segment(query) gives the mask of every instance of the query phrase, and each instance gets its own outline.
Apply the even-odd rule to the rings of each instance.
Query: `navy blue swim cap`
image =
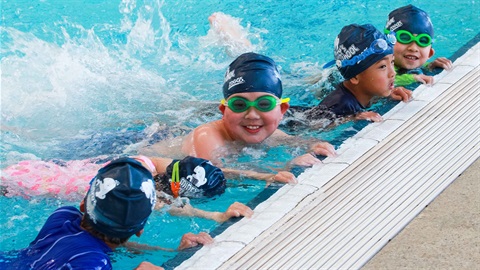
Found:
[[[394,41],[392,44],[386,36],[376,29],[373,25],[369,24],[360,25],[356,24],[352,24],[344,27],[335,39],[334,48],[334,57],[337,63],[337,67],[345,80],[349,80],[367,69],[385,56],[393,53],[393,49]],[[341,63],[344,60],[349,60],[369,49],[372,43],[379,39],[387,40],[387,48],[383,52],[370,54],[364,59],[360,60],[354,64],[342,66]]]
[[[177,161],[179,170],[180,186],[179,196],[192,198],[205,197],[203,196],[210,197],[221,194],[225,191],[226,185],[226,180],[221,169],[213,165],[210,161],[200,158],[188,156],[181,160],[175,160],[167,167],[164,179],[168,181],[169,185],[172,182],[172,176],[174,165]],[[169,186],[163,190],[168,194],[173,194]]]
[[[412,5],[406,5],[408,6],[401,7],[390,12],[385,28],[390,31],[406,30],[413,34],[428,34],[432,39],[434,34],[433,26],[430,18],[428,14],[424,11]]]
[[[95,230],[110,237],[126,238],[138,232],[143,228],[155,205],[156,199],[156,194],[152,174],[139,162],[130,158],[121,158],[113,161],[98,171],[98,173],[91,181],[89,190],[85,198],[85,205],[87,220]]]
[[[224,77],[223,94],[225,99],[226,99],[233,94],[249,92],[266,92],[281,98],[283,89],[281,79],[275,63],[272,59],[266,56],[250,52],[251,53],[245,53],[236,58],[229,66]]]

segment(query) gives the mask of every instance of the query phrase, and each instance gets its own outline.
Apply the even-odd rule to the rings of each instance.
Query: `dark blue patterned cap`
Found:
[[[226,99],[233,94],[249,92],[265,92],[281,98],[283,89],[281,79],[275,62],[270,58],[266,56],[250,52],[242,54],[229,65],[224,78],[223,93],[225,99]]]
[[[130,158],[121,158],[112,161],[100,170],[90,183],[90,188],[85,198],[85,207],[88,221],[94,229],[110,237],[126,238],[138,232],[143,228],[155,205],[156,199],[156,194],[152,174],[139,162]]]
[[[221,194],[225,191],[226,185],[226,180],[221,169],[213,165],[210,161],[200,158],[188,156],[181,160],[174,160],[166,169],[165,179],[170,183],[172,182],[172,173],[174,168],[174,164],[178,162],[179,175],[180,181],[180,187],[179,196],[192,198],[197,197],[204,197],[202,196],[210,197]],[[169,194],[173,194],[169,187],[164,191]]]
[[[370,24],[359,25],[357,24],[351,24],[342,28],[335,41],[334,46],[334,56],[339,70],[345,80],[349,80],[362,72],[386,56],[386,55],[393,54],[393,47],[394,42],[390,42],[387,36],[382,33]],[[371,53],[363,59],[350,65],[341,65],[342,61],[347,60],[354,59],[355,56],[359,55],[368,50],[374,41],[381,39],[385,40],[386,49],[378,53]]]
[[[390,31],[406,30],[413,34],[428,34],[433,40],[434,34],[433,26],[429,16],[426,12],[412,5],[406,5],[408,6],[401,7],[390,12],[385,28]]]

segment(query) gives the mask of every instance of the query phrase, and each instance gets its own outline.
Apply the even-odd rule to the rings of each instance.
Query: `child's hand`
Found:
[[[308,167],[312,166],[317,163],[321,163],[321,162],[318,158],[313,155],[309,153],[310,154],[305,154],[296,158],[291,161],[291,164],[298,166]]]
[[[249,218],[253,215],[253,210],[247,206],[243,204],[238,202],[234,202],[223,214],[223,220],[216,222],[223,222],[233,217],[239,217],[243,216]]]
[[[432,70],[435,68],[442,68],[446,70],[448,70],[452,68],[452,61],[444,57],[440,57],[436,59],[428,65],[428,69]]]
[[[395,100],[399,100],[405,102],[411,101],[410,100],[412,96],[412,91],[407,89],[403,87],[395,87],[391,94],[391,98]]]
[[[423,84],[432,85],[434,81],[434,78],[435,77],[422,74],[416,74],[415,73],[414,78],[417,82],[419,82]]]
[[[141,263],[134,269],[137,270],[164,270],[164,268],[154,265],[152,263],[145,261]]]
[[[178,250],[182,250],[188,248],[194,247],[200,244],[203,245],[213,243],[213,238],[208,234],[204,232],[202,232],[196,235],[192,233],[183,234]]]
[[[375,112],[369,111],[365,112],[358,113],[355,117],[355,120],[366,120],[375,122],[379,122],[383,121],[383,119],[381,115]]]
[[[319,155],[325,156],[332,157],[336,156],[336,154],[334,146],[327,142],[320,142],[313,145],[312,144],[311,150],[314,154]]]
[[[276,182],[280,182],[294,185],[295,184],[297,183],[297,180],[293,173],[292,173],[288,171],[280,171],[270,179]]]

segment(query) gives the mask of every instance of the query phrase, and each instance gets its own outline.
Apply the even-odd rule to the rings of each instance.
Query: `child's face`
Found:
[[[224,125],[230,137],[236,141],[240,141],[245,143],[252,144],[261,143],[275,132],[284,114],[289,107],[288,103],[284,103],[276,106],[273,110],[266,112],[262,112],[254,107],[250,107],[246,111],[237,113],[223,105],[220,105],[220,109],[223,114],[223,119]],[[271,96],[273,95],[263,92],[253,92],[249,93],[241,93],[230,96],[229,99],[233,97],[242,97],[247,99],[250,101],[254,101],[258,98],[267,95]]]
[[[367,69],[356,76],[356,78],[358,81],[358,86],[361,90],[361,91],[370,96],[378,96],[385,97],[389,96],[394,88],[395,71],[394,68],[394,58],[392,54],[390,54],[378,61]]]
[[[394,46],[395,66],[409,70],[419,68],[433,55],[433,51],[430,45],[426,47],[422,47],[418,45],[415,41],[410,42],[412,43],[404,44],[397,42]]]

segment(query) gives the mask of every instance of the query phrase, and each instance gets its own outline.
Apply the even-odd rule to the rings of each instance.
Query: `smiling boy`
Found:
[[[265,143],[275,145],[292,141],[293,137],[278,129],[283,116],[289,107],[288,98],[282,98],[283,89],[281,79],[275,63],[272,59],[266,56],[254,53],[246,53],[241,55],[230,64],[224,78],[223,93],[224,98],[218,108],[223,115],[222,119],[204,124],[194,129],[183,141],[182,151],[185,154],[203,158],[218,162],[221,157],[227,155],[231,149],[230,144],[235,143],[242,145]],[[310,151],[315,154],[329,156],[335,155],[335,151],[332,145],[326,142],[317,142],[311,146]],[[291,161],[294,165],[309,166],[321,161],[311,154],[305,154]]]
[[[439,57],[430,63],[426,62],[436,53],[432,47],[434,34],[433,25],[428,14],[424,11],[412,5],[408,5],[394,10],[390,13],[385,28],[385,33],[395,32],[397,42],[394,47],[395,67],[397,73],[395,83],[398,86],[405,86],[417,82],[425,84],[433,84],[433,76],[424,75],[424,71],[430,71],[436,68],[450,69],[453,63],[448,59],[444,57]]]

